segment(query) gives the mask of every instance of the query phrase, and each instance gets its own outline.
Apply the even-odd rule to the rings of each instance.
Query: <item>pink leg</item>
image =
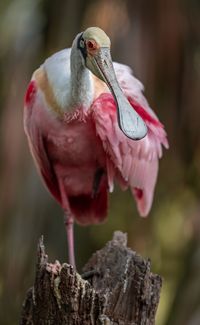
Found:
[[[75,258],[74,249],[74,220],[72,215],[67,211],[65,213],[65,224],[67,236],[68,244],[68,252],[69,264],[71,264],[74,268],[76,270]]]
[[[59,179],[59,183],[62,201],[62,206],[64,210],[65,215],[64,216],[64,221],[67,235],[68,247],[68,253],[69,263],[76,269],[75,261],[74,248],[74,228],[73,230],[74,220],[73,215],[71,214],[68,200],[63,182],[63,180],[61,179]]]

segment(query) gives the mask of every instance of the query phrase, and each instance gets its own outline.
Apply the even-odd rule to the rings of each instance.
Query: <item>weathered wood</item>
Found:
[[[108,242],[104,248],[94,254],[84,268],[85,276],[89,276],[89,280],[84,280],[79,274],[75,272],[71,266],[65,263],[61,265],[57,260],[54,264],[48,263],[48,257],[45,253],[45,249],[43,243],[43,239],[40,240],[38,247],[38,260],[36,268],[36,276],[34,286],[28,292],[23,306],[20,324],[23,325],[67,324],[72,325],[116,324],[123,325],[151,325],[155,324],[155,317],[158,304],[161,286],[162,282],[160,276],[151,273],[150,268],[150,261],[144,259],[130,249],[126,247],[127,239],[126,235],[120,232],[115,232],[112,241]]]

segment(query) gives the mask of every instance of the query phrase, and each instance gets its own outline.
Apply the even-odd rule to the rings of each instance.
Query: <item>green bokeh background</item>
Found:
[[[112,39],[112,56],[114,60],[130,65],[136,75],[145,85],[145,94],[150,104],[166,127],[170,145],[170,150],[164,152],[164,156],[160,163],[160,168],[153,206],[148,219],[139,218],[132,196],[129,192],[121,192],[117,185],[110,199],[109,216],[107,222],[100,226],[80,227],[75,228],[77,262],[79,271],[94,250],[101,248],[112,236],[114,229],[128,232],[129,246],[152,261],[152,269],[163,277],[164,281],[157,318],[157,325],[200,325],[200,204],[199,200],[200,180],[200,20],[200,0],[148,0],[57,0],[5,0],[0,3],[0,324],[7,325],[18,324],[21,307],[26,291],[33,284],[37,241],[43,233],[50,261],[58,259],[62,262],[67,260],[67,245],[61,209],[44,188],[36,172],[23,130],[22,118],[24,93],[33,71],[51,54],[65,47],[70,47],[73,39],[77,33],[89,26],[98,26],[104,29]]]

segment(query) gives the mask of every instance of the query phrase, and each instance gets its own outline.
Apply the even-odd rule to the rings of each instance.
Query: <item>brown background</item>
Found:
[[[76,242],[76,254],[79,271],[92,252],[101,247],[110,239],[114,230],[120,229],[129,233],[129,246],[143,255],[151,258],[154,271],[165,277],[157,320],[157,325],[200,325],[200,206],[199,201],[200,179],[200,19],[200,0],[125,0],[93,0],[89,1],[73,0],[5,0],[0,2],[0,307],[0,323],[6,325],[17,324],[21,305],[26,291],[33,282],[36,246],[39,236],[43,233],[51,261],[57,258],[62,262],[67,260],[67,246],[63,223],[62,212],[44,188],[37,174],[29,152],[22,125],[23,99],[26,87],[33,71],[43,62],[46,57],[58,50],[70,46],[75,35],[89,26],[98,26],[104,29],[112,39],[112,56],[114,60],[130,65],[139,79],[145,84],[145,94],[150,104],[165,125],[169,136],[170,150],[164,152],[164,157],[160,164],[160,172],[153,207],[148,219],[144,220],[139,218],[132,198],[129,192],[123,193],[116,187],[110,201],[109,219],[105,225],[82,228],[77,226],[75,230]]]

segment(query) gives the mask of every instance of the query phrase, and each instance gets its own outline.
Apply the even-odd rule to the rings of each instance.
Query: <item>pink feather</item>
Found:
[[[110,93],[104,91],[100,96],[96,98],[84,117],[84,121],[80,118],[83,114],[76,114],[73,118],[61,120],[56,117],[49,109],[42,92],[38,87],[36,81],[31,82],[27,91],[25,102],[24,119],[25,131],[28,137],[29,144],[38,169],[47,187],[51,193],[64,209],[68,206],[74,215],[75,219],[81,224],[96,223],[103,221],[107,214],[107,195],[108,187],[112,192],[115,178],[123,190],[129,187],[135,198],[138,210],[141,216],[146,216],[151,208],[158,171],[158,160],[162,155],[162,145],[169,147],[163,126],[149,106],[142,92],[143,88],[142,84],[131,75],[131,70],[124,65],[114,64],[117,77],[121,87],[133,107],[141,116],[147,124],[148,130],[147,136],[139,141],[130,140],[121,131],[118,126],[115,101]],[[99,184],[97,193],[93,197],[94,175],[99,168],[104,171]],[[68,202],[63,202],[63,190]],[[62,180],[64,189],[61,191],[59,185]]]

